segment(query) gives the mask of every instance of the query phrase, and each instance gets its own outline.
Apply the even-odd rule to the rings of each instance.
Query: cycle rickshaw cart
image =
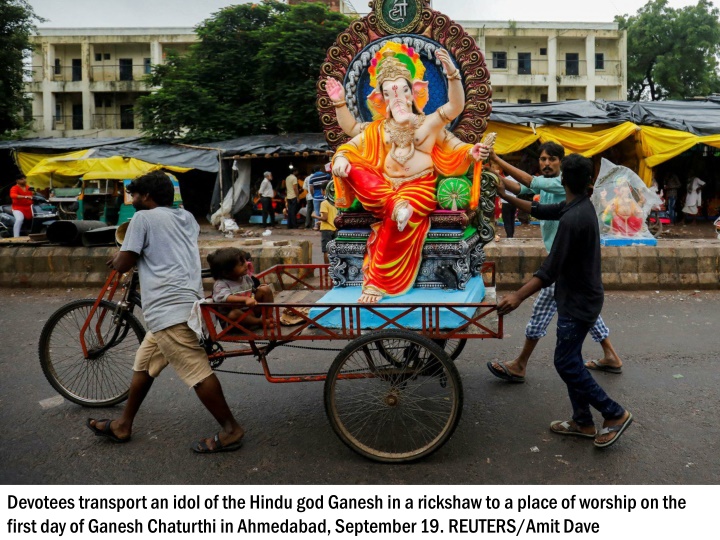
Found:
[[[268,383],[324,382],[324,401],[326,413],[335,433],[345,444],[365,457],[382,462],[405,462],[420,459],[440,448],[452,435],[460,419],[464,399],[461,379],[453,360],[458,357],[468,339],[502,338],[503,320],[496,312],[494,263],[483,263],[482,274],[486,287],[485,301],[475,304],[394,304],[397,315],[385,315],[382,304],[323,304],[311,300],[332,288],[327,265],[278,265],[254,276],[277,289],[278,303],[261,304],[264,322],[262,328],[251,328],[241,320],[230,321],[225,314],[230,304],[201,303],[200,310],[209,332],[204,344],[212,368],[218,371],[247,374],[220,368],[228,358],[255,357]],[[62,307],[49,318],[40,337],[39,354],[43,372],[53,387],[68,400],[87,407],[107,407],[127,399],[135,352],[146,331],[132,311],[141,304],[136,271],[123,275],[113,271],[96,299],[77,300]],[[278,374],[271,371],[269,356],[276,348],[297,343],[346,341],[326,373]],[[441,312],[457,315],[464,322],[451,329],[441,328]],[[267,320],[279,321],[284,312],[301,321],[294,326],[270,325]],[[334,328],[324,324],[322,319],[332,311],[342,322]],[[383,321],[373,329],[363,328],[365,319],[372,314]],[[411,329],[402,322],[413,313],[422,323]],[[310,307],[317,315],[307,314]]]

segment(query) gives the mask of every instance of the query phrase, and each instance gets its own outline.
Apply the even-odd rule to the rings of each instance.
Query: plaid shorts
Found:
[[[541,289],[533,305],[533,309],[531,317],[526,327],[525,334],[527,339],[534,340],[539,340],[547,334],[547,329],[550,323],[557,311],[557,305],[554,298],[555,283],[545,288]],[[600,342],[607,338],[610,332],[600,315],[595,324],[590,331],[590,335],[595,342]]]

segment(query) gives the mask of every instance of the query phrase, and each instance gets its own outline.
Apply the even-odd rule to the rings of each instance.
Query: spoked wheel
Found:
[[[441,347],[447,353],[451,360],[455,360],[459,357],[463,350],[466,344],[467,339],[437,339],[433,341]]]
[[[438,449],[451,437],[461,416],[463,397],[462,385],[458,371],[448,356],[436,343],[418,334],[401,330],[387,330],[363,336],[349,343],[338,355],[330,368],[324,389],[325,409],[333,429],[343,442],[358,453],[373,460],[385,462],[409,462],[425,457]]]
[[[101,302],[84,332],[84,339],[87,350],[86,357],[81,344],[80,335],[95,302],[92,298],[72,302],[62,307],[49,318],[42,331],[39,344],[39,354],[41,366],[48,381],[63,397],[75,403],[89,407],[102,407],[114,405],[127,399],[132,376],[134,359],[139,343],[144,339],[145,330],[136,317],[128,313],[123,314],[119,322],[115,320],[116,304],[106,301]]]

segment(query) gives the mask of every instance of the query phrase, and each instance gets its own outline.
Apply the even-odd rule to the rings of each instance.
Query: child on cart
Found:
[[[219,249],[207,256],[212,276],[215,280],[212,297],[215,303],[236,303],[239,307],[227,310],[227,318],[233,321],[241,320],[244,325],[258,326],[263,325],[262,310],[257,303],[271,303],[275,300],[272,290],[268,285],[262,285],[258,279],[251,275],[249,268],[252,264],[248,253],[233,247]],[[269,326],[274,326],[274,321],[268,318],[267,322]],[[246,312],[252,308],[252,313]]]

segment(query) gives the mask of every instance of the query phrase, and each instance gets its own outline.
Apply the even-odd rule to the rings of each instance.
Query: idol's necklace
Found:
[[[415,132],[423,123],[425,116],[424,114],[418,114],[408,123],[404,125],[397,123],[393,118],[389,118],[385,124],[385,128],[388,140],[392,145],[390,155],[394,160],[403,165],[412,158],[415,152],[414,141]],[[411,147],[407,154],[398,157],[395,152],[397,148],[403,149]]]

